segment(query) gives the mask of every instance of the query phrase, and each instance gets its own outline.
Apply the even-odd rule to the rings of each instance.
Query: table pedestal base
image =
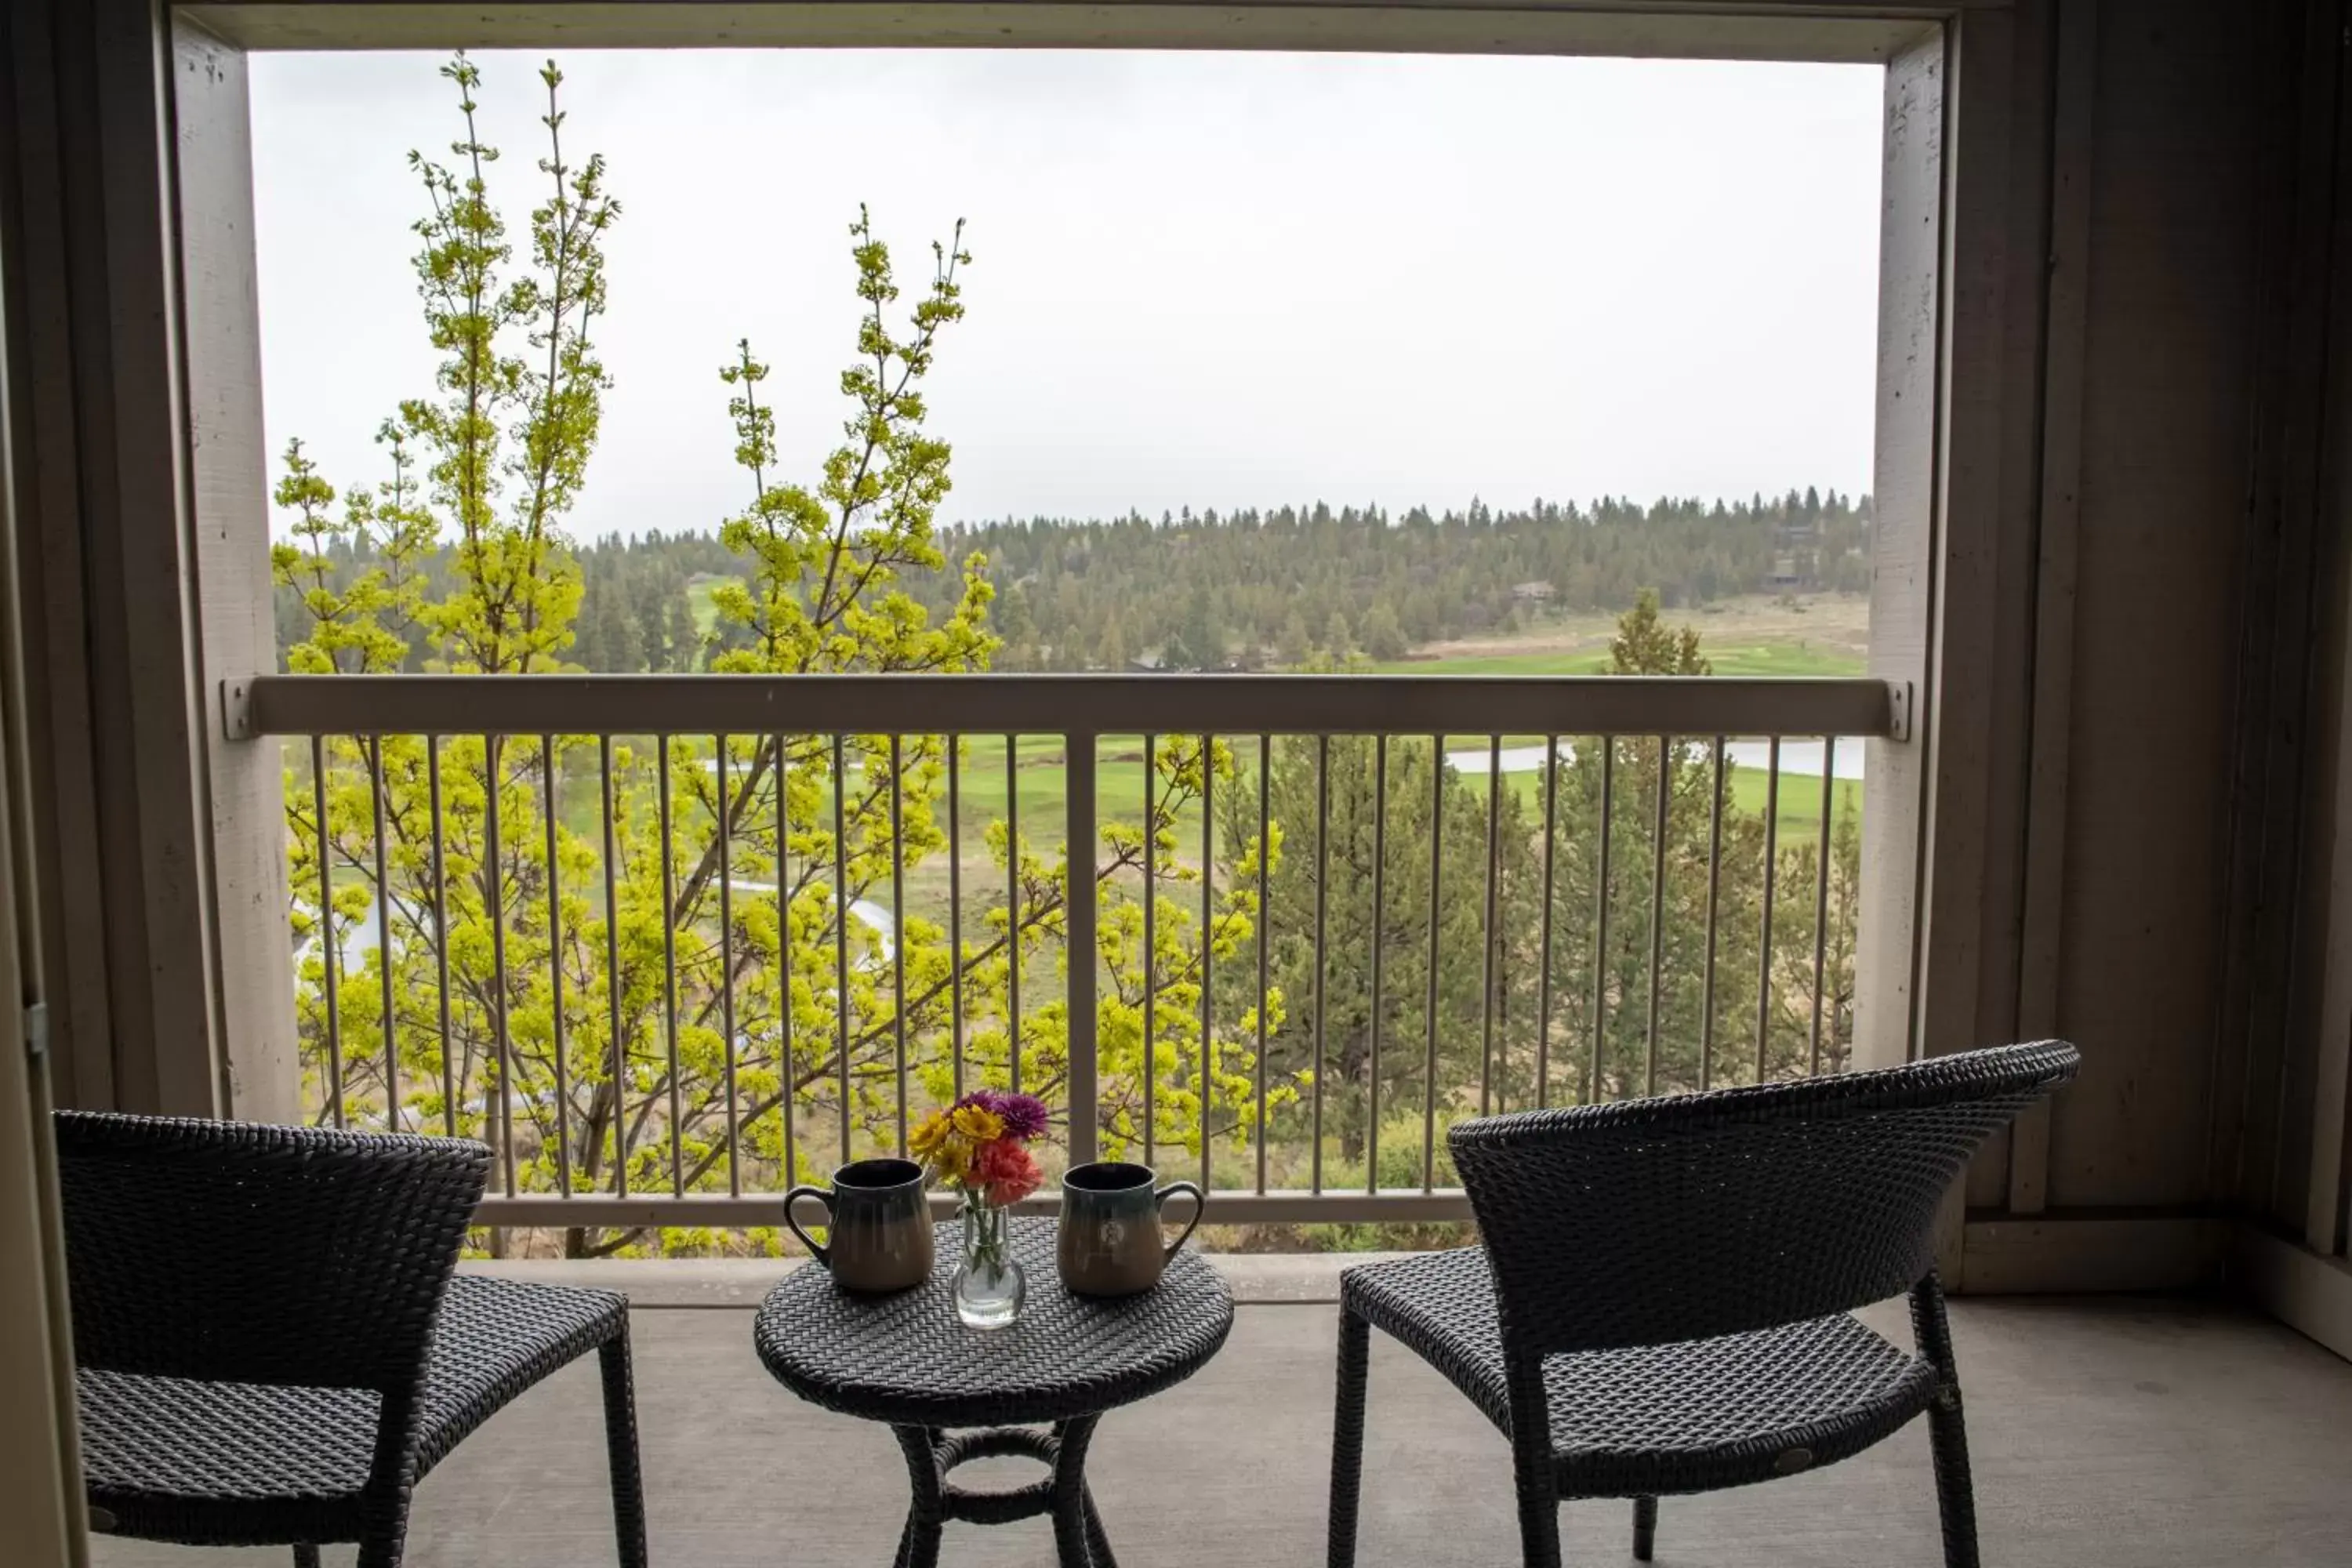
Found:
[[[896,1568],[937,1568],[943,1525],[950,1521],[997,1525],[1046,1515],[1052,1518],[1060,1568],[1118,1568],[1084,1477],[1084,1462],[1097,1416],[1087,1415],[1055,1424],[1049,1429],[1013,1426],[946,1431],[932,1427],[893,1426],[909,1465],[913,1500],[896,1560]],[[958,1465],[976,1458],[1004,1456],[1031,1457],[1053,1467],[1048,1479],[1002,1492],[973,1492],[949,1484],[948,1474]]]

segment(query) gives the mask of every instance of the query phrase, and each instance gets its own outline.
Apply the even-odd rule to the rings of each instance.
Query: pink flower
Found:
[[[978,1152],[971,1173],[983,1192],[986,1203],[1006,1207],[1031,1194],[1042,1184],[1043,1173],[1027,1147],[1009,1138],[992,1142]]]

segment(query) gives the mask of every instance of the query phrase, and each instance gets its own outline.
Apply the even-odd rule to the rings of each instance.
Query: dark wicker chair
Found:
[[[316,1565],[319,1542],[358,1542],[361,1568],[394,1568],[402,1556],[413,1486],[461,1439],[527,1388],[592,1349],[600,1354],[619,1558],[629,1568],[646,1562],[625,1301],[613,1293],[452,1275],[466,1226],[485,1185],[488,1152],[470,1142],[61,1111],[56,1119],[86,1487],[101,1528],[121,1535],[197,1545],[292,1545],[297,1565]]]
[[[1651,1558],[1660,1498],[1771,1479],[1850,1458],[1925,1412],[1929,1423],[1947,1564],[1970,1568],[1979,1561],[1959,1388],[1934,1257],[1935,1217],[1948,1188],[1983,1141],[2075,1072],[2076,1050],[2056,1041],[1961,1054],[1906,1067],[1780,1085],[1496,1117],[1456,1125],[1448,1138],[1486,1245],[1350,1269],[1343,1277],[1328,1562],[1336,1568],[1354,1563],[1370,1326],[1382,1327],[1454,1382],[1510,1438],[1523,1555],[1528,1568],[1558,1568],[1558,1503],[1580,1497],[1634,1500],[1633,1556]],[[1853,1308],[1908,1293],[1916,1349],[1899,1348],[1849,1315]]]

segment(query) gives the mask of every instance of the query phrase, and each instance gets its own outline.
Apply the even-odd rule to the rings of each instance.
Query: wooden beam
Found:
[[[2004,504],[2014,454],[2006,418],[2016,395],[2009,376],[2012,200],[2011,136],[2021,87],[2015,79],[2015,29],[2006,13],[1971,16],[1953,29],[1946,131],[1941,311],[1935,374],[1937,468],[1929,552],[1930,638],[1919,726],[1926,739],[1913,1027],[1917,1056],[1933,1057],[1978,1047],[2010,1034],[2014,1018],[1984,1016],[1985,968],[2013,960],[2014,908],[1988,899],[1988,885],[2013,871],[2022,842],[1990,831],[1996,775],[2023,775],[2023,730],[2018,707],[2000,700],[2003,605],[2024,602],[2027,584],[2003,575],[2006,545],[2030,528],[2031,518]]]
[[[1870,673],[1924,694],[1930,676],[1938,423],[1937,368],[1940,355],[1943,201],[1947,60],[1940,36],[1906,49],[1889,67],[1885,89],[1871,613]],[[1868,1068],[1899,1065],[1914,1056],[1920,862],[1926,828],[1926,776],[1935,718],[1931,706],[1916,710],[1909,743],[1874,743],[1866,748],[1862,910],[1857,942],[1854,1066]]]
[[[468,47],[1043,47],[1597,55],[1882,62],[1955,11],[2000,8],[2010,0],[1955,0],[1943,5],[1832,0],[1761,4],[1749,0],[1534,0],[1501,6],[1486,0],[1286,0],[1282,4],[1124,0],[1089,5],[1020,0],[940,0],[900,6],[844,0],[658,0],[620,5],[583,0],[184,0],[181,11],[244,49],[395,49]]]
[[[277,663],[263,408],[248,99],[245,55],[184,19],[173,24],[172,68],[179,241],[189,407],[191,506],[202,668],[193,673],[200,694],[212,692],[225,678]],[[292,1002],[295,991],[287,910],[282,769],[274,749],[226,744],[215,723],[200,723],[194,737],[205,773],[215,945],[210,956],[217,991],[227,1114],[261,1121],[299,1121],[300,1072]]]

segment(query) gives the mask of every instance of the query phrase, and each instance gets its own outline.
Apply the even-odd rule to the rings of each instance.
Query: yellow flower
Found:
[[[909,1151],[919,1159],[928,1161],[942,1148],[951,1132],[949,1118],[944,1112],[935,1112],[923,1120],[909,1136]]]
[[[929,1169],[936,1180],[955,1181],[971,1165],[973,1150],[970,1140],[958,1131],[948,1113],[943,1111],[932,1113],[909,1136],[909,1152]]]
[[[991,1142],[1003,1135],[1004,1124],[1000,1117],[981,1106],[968,1105],[956,1110],[952,1112],[952,1121],[955,1133],[975,1144]]]

